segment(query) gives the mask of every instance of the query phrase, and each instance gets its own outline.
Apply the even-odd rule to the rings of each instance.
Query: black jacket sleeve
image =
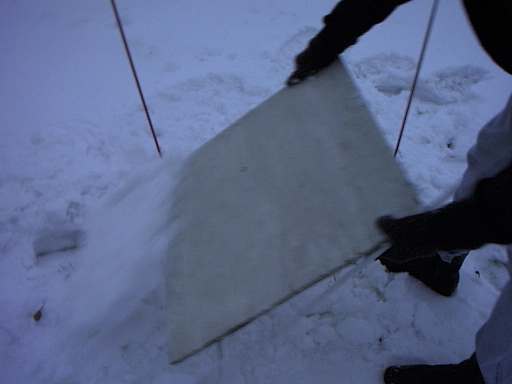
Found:
[[[383,21],[399,5],[410,0],[343,0],[337,4],[330,14],[324,17],[324,27],[309,43],[307,48],[295,58],[296,69],[287,81],[288,86],[296,84],[326,67],[336,60],[338,54],[342,53],[349,46],[355,44],[358,38],[366,32],[374,25]]]
[[[500,67],[512,75],[512,2],[509,0],[464,0],[465,7],[474,29],[483,47],[491,57]]]
[[[459,249],[464,250],[476,249],[488,243],[507,244],[512,244],[512,163],[507,168],[494,177],[480,181],[470,197],[450,204],[439,209],[398,219],[386,217],[380,219],[378,225],[389,237],[394,246],[405,249],[411,252],[423,252],[427,250],[438,250],[451,251]]]
[[[512,163],[507,168],[494,177],[482,180],[476,187],[472,198],[476,215],[479,221],[475,225],[482,238],[482,243],[512,244]]]
[[[310,43],[310,47],[332,54],[338,54],[344,51],[348,47],[355,44],[358,38],[369,30],[375,25],[385,20],[393,11],[398,6],[411,0],[343,0],[337,4],[330,14],[324,17],[324,27]]]

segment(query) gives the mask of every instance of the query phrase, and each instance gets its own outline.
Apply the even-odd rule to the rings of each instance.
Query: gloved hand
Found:
[[[458,250],[469,250],[478,248],[491,240],[486,231],[481,216],[473,198],[469,198],[445,206],[438,209],[398,219],[388,216],[382,217],[377,220],[377,225],[388,237],[392,245],[380,258],[396,262],[404,262],[423,257],[430,257],[438,251],[452,252]]]
[[[287,84],[289,87],[297,84],[309,77],[314,75],[331,64],[337,59],[337,54],[329,53],[322,49],[317,47],[313,44],[310,44],[310,46],[295,58],[295,65],[296,69],[288,79]]]
[[[380,256],[381,259],[397,262],[406,262],[417,258],[428,257],[432,256],[435,251],[435,247],[431,243],[430,239],[432,232],[428,225],[432,225],[429,215],[424,214],[420,214],[399,219],[394,218],[390,216],[385,216],[378,219],[377,224],[381,231],[387,235],[391,243],[391,247]]]

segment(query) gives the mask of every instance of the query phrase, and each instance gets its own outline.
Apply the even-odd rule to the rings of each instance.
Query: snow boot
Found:
[[[385,384],[485,384],[484,380],[477,362],[475,353],[468,359],[458,364],[444,365],[423,365],[395,366],[387,368],[384,374],[384,380]]]
[[[406,272],[423,283],[437,293],[443,296],[449,297],[453,295],[458,285],[460,278],[459,271],[468,253],[460,253],[450,262],[444,262],[436,251],[429,257],[423,257],[400,263],[384,259],[379,259],[389,272],[397,273]]]

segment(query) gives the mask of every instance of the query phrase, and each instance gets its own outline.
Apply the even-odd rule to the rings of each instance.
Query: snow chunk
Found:
[[[82,244],[86,234],[81,229],[60,229],[51,231],[39,236],[33,243],[34,252],[37,257],[60,252],[77,249]]]

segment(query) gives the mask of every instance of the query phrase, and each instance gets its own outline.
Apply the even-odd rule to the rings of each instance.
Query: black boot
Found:
[[[385,259],[379,259],[389,272],[399,273],[406,272],[423,283],[436,292],[441,295],[448,297],[452,296],[455,291],[460,279],[459,271],[468,253],[462,253],[457,256],[450,262],[443,261],[436,251],[431,257],[425,257],[414,259],[410,261],[401,263],[396,262]]]
[[[445,365],[415,365],[396,367],[388,367],[384,374],[384,380],[385,384],[485,384],[475,354],[473,354],[469,359],[464,361],[459,364]]]

